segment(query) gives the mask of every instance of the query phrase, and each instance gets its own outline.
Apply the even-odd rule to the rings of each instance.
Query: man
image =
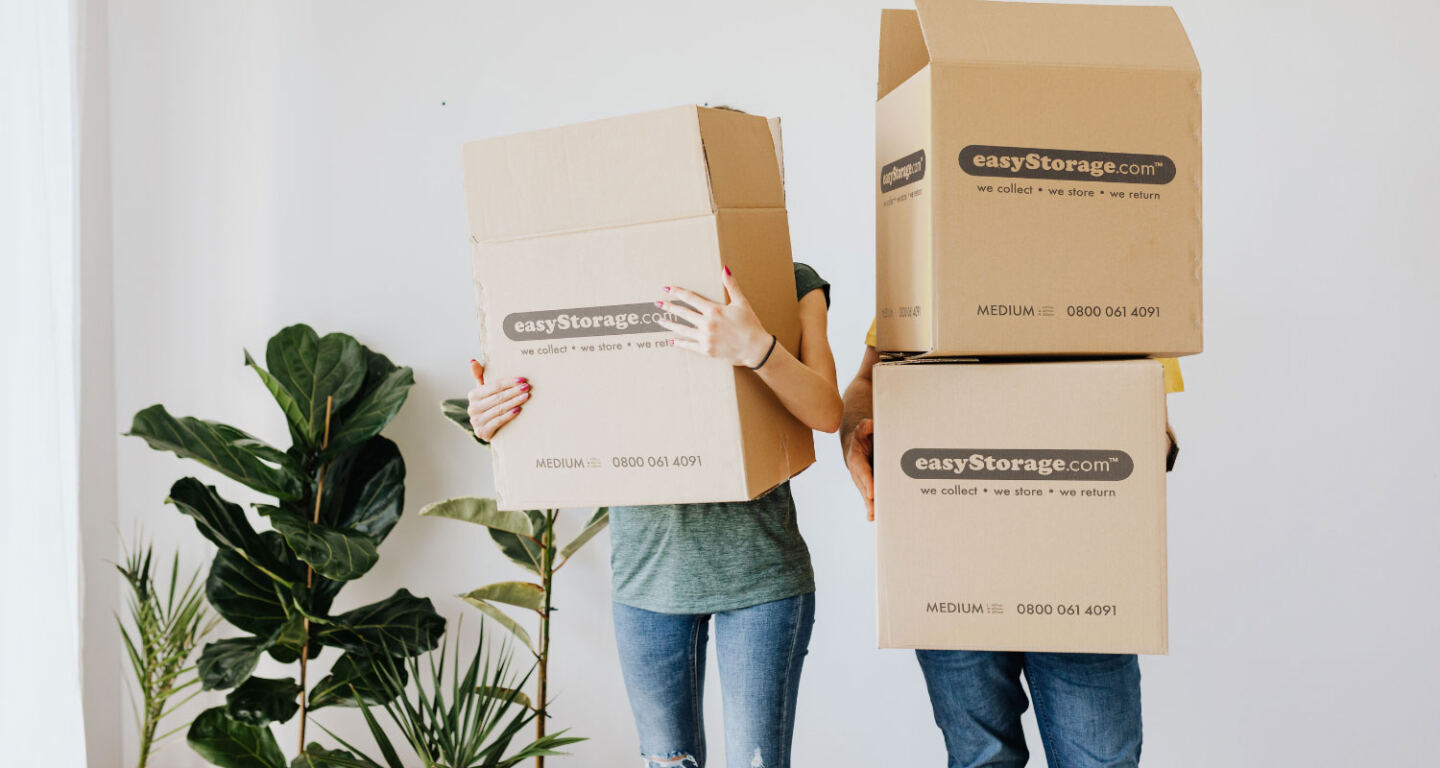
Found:
[[[1025,765],[1029,756],[1020,719],[1029,702],[1019,680],[1023,672],[1034,700],[1037,720],[1051,768],[1119,768],[1138,765],[1142,739],[1140,673],[1136,655],[916,650],[926,682],[935,719],[943,735],[949,756],[948,768],[1008,767]],[[874,519],[872,368],[879,360],[873,322],[860,369],[846,390],[840,435],[847,466],[867,505],[870,519]],[[1163,360],[1167,392],[1183,390],[1179,369],[1174,360]]]

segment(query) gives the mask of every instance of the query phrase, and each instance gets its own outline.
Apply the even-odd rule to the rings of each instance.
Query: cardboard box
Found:
[[[879,647],[1048,652],[1164,653],[1168,652],[1165,501],[1166,423],[1162,367],[1154,360],[1030,363],[952,363],[922,361],[882,363],[874,369],[878,640]]]
[[[1021,355],[1087,356],[1126,355],[1182,356],[1202,351],[1200,71],[1184,31],[1171,8],[1063,5],[948,0],[916,0],[917,11],[882,12],[877,111],[877,331],[881,351],[954,356]]]
[[[663,285],[682,286],[722,302],[721,265],[729,266],[764,324],[788,350],[798,351],[799,323],[778,146],[778,124],[754,115],[689,106],[468,143],[464,147],[464,172],[484,359],[489,377],[527,377],[535,396],[492,443],[495,486],[502,506],[513,509],[609,505],[736,501],[757,497],[809,466],[815,458],[811,431],[790,415],[756,373],[670,346],[671,334],[654,322]]]

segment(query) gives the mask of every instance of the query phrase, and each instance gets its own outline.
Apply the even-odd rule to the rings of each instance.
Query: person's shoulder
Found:
[[[793,263],[796,288],[797,300],[802,299],[812,291],[821,289],[828,309],[830,303],[830,283],[820,276],[812,266],[797,261]]]

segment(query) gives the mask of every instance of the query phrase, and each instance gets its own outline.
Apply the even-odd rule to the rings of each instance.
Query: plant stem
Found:
[[[541,572],[543,595],[543,610],[540,616],[540,642],[538,664],[538,689],[536,727],[537,739],[542,739],[546,736],[548,665],[550,638],[551,590],[553,582],[554,566],[552,552],[555,535],[554,527],[558,514],[556,510],[547,510],[545,526],[541,549],[542,557]],[[544,768],[544,755],[536,755],[536,768]]]
[[[307,666],[309,643],[310,621],[308,615],[303,618],[304,638],[299,659],[300,663],[299,682],[300,689],[297,756],[304,753],[308,712]],[[320,514],[327,464],[322,464],[319,471],[312,522],[319,525]],[[333,396],[327,396],[324,432],[321,447],[322,452],[328,449],[333,401]],[[313,588],[313,568],[307,564],[306,569],[306,581],[307,591]]]

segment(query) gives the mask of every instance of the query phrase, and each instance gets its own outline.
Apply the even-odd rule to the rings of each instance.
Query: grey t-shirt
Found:
[[[812,592],[816,588],[808,549],[800,533],[788,481],[758,499],[746,502],[618,507],[611,508],[612,594],[614,602],[656,612],[676,614],[706,614],[739,609]],[[796,262],[794,268],[798,299],[815,290],[822,290],[829,305],[829,285],[810,266]]]

